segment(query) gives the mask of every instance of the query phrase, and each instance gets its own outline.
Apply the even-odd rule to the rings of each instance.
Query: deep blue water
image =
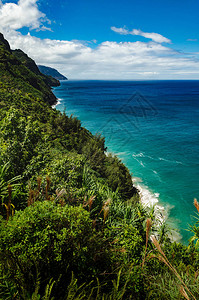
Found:
[[[83,125],[93,133],[102,133],[105,137],[108,150],[118,155],[129,168],[133,176],[137,177],[137,183],[142,187],[144,196],[160,200],[159,204],[165,207],[165,211],[169,212],[169,223],[180,230],[184,242],[187,242],[190,235],[186,230],[193,221],[192,217],[195,213],[193,202],[194,197],[199,198],[199,102],[199,81],[66,81],[53,91],[60,101],[56,108],[62,111],[65,109],[68,115],[73,114],[81,120]]]

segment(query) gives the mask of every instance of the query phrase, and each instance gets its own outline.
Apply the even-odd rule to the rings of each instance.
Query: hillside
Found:
[[[133,186],[130,172],[119,158],[106,152],[105,139],[99,135],[93,135],[83,127],[78,119],[60,112],[50,106],[57,100],[40,74],[36,75],[37,70],[30,59],[31,67],[21,62],[26,55],[17,49],[18,59],[10,49],[9,43],[0,34],[0,195],[2,204],[0,208],[0,299],[15,300],[52,299],[60,300],[67,299],[99,300],[158,299],[199,299],[199,283],[198,268],[199,262],[198,243],[198,223],[192,226],[193,238],[188,247],[170,240],[168,227],[155,219],[153,207],[149,212],[140,204],[138,190]],[[195,205],[199,213],[199,203],[195,199]]]
[[[51,76],[56,79],[59,80],[67,80],[67,78],[56,70],[56,69],[53,68],[40,65],[38,65],[38,67],[41,73],[45,74],[43,75]]]
[[[12,50],[12,52],[21,62],[24,65],[31,71],[42,78],[45,83],[51,87],[55,87],[60,85],[60,84],[59,80],[56,79],[51,76],[48,76],[41,73],[38,67],[34,61],[26,54],[21,50],[19,49],[15,50]]]
[[[18,97],[19,99],[23,99],[25,94],[30,103],[34,98],[37,102],[42,100],[51,105],[56,103],[56,98],[52,92],[50,86],[45,83],[42,77],[34,73],[25,66],[12,52],[8,43],[4,38],[3,35],[0,35],[0,80],[1,85],[0,94],[0,98],[3,102],[1,104],[10,102],[14,101],[12,97]]]

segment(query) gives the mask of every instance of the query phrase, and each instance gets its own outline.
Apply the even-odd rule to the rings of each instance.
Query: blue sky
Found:
[[[198,16],[199,6],[199,1],[192,0],[186,1],[174,0],[160,1],[155,0],[117,1],[91,0],[79,1],[65,0],[67,1],[55,0],[48,1],[40,0],[21,0],[17,1],[0,1],[0,30],[10,42],[12,48],[20,48],[35,59],[37,63],[48,65],[57,68],[70,78],[91,79],[199,79],[199,20]]]

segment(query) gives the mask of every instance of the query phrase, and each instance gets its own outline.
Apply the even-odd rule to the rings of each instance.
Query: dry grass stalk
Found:
[[[107,206],[108,208],[111,202],[111,200],[109,197],[107,200],[102,207],[102,208],[99,214],[101,214],[101,213]]]
[[[152,236],[151,239],[153,243],[156,247],[160,253],[162,255],[157,255],[153,257],[159,258],[158,259],[166,264],[179,280],[182,284],[184,288],[188,291],[193,298],[195,300],[196,300],[196,299],[182,279],[176,270],[171,264],[162,250],[158,242],[155,237],[156,236]]]
[[[96,196],[91,196],[88,201],[89,211],[90,212],[93,202]]]
[[[194,200],[194,205],[196,208],[199,213],[199,202],[198,204],[196,197]]]
[[[104,218],[103,223],[103,227],[104,225],[106,220],[110,209],[109,204],[110,206],[111,200],[109,197],[106,202],[104,204],[99,214],[101,214],[102,211],[104,211],[104,216],[103,216]]]
[[[42,179],[39,175],[37,178],[38,190],[40,191]]]
[[[83,204],[83,207],[87,206],[86,205],[86,200],[87,198],[85,194]]]
[[[121,253],[126,253],[126,249],[122,248],[120,250]]]
[[[107,206],[109,206],[111,202],[111,199],[109,197],[105,203],[104,202],[104,207]]]
[[[105,222],[107,217],[110,209],[109,206],[105,206],[107,207],[104,207],[103,211],[104,209],[104,224]]]
[[[180,289],[180,293],[185,299],[190,300],[190,299],[187,294],[183,286],[181,284]]]
[[[56,200],[60,199],[60,198],[66,194],[66,190],[65,189],[61,189],[61,190],[60,192],[57,188],[56,192],[56,196],[57,194]]]
[[[143,268],[145,261],[147,249],[148,244],[148,240],[151,227],[152,226],[152,222],[150,218],[148,218],[146,224],[146,244],[144,257],[142,263],[142,268]]]
[[[155,236],[151,236],[151,240],[152,242],[156,247],[160,253],[164,256],[165,256],[165,255],[160,246],[160,245],[156,239]]]
[[[37,177],[37,190],[35,191],[35,195],[34,196],[36,201],[39,197],[40,190],[41,188],[42,178],[41,177]]]
[[[175,276],[177,272],[175,270],[170,264],[163,256],[159,255],[157,255],[156,258],[157,258],[169,267],[171,271],[175,273]]]
[[[11,199],[12,191],[12,187],[9,183],[8,185],[8,192],[9,198],[8,203],[10,207],[11,204]]]
[[[34,202],[34,191],[33,190],[29,188],[29,195],[27,203],[28,206],[32,205]]]
[[[90,212],[93,202],[96,197],[97,196],[91,196],[85,204],[86,199],[86,195],[84,198],[83,205],[83,207],[87,207],[88,205],[89,209],[89,213]]]

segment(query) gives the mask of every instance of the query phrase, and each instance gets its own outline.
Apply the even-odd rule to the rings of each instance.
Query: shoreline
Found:
[[[56,108],[57,105],[61,104],[61,100],[63,99],[57,98],[57,102],[53,105],[52,104],[52,108]]]
[[[166,206],[161,205],[159,197],[159,193],[154,193],[150,191],[148,187],[143,185],[142,183],[142,179],[137,177],[132,177],[132,181],[134,186],[137,188],[139,196],[140,196],[140,201],[143,206],[146,210],[151,211],[154,213],[154,223],[156,228],[160,228],[163,224],[167,223],[169,228],[169,230],[168,235],[172,242],[179,242],[183,239],[182,238],[181,234],[178,232],[177,228],[173,228],[172,224],[169,224],[169,213],[172,208],[173,207],[168,205]]]
[[[132,179],[133,185],[137,188],[141,203],[145,209],[153,211],[154,215],[154,223],[156,228],[160,228],[164,223],[168,224],[169,231],[168,235],[171,240],[171,241],[175,241],[179,242],[183,239],[181,235],[178,231],[178,229],[173,226],[172,222],[169,222],[169,213],[173,206],[169,205],[169,204],[165,206],[161,205],[159,197],[159,193],[153,193],[148,187],[143,184],[142,183],[142,179],[138,177],[133,176]],[[61,104],[62,99],[61,98],[57,98],[57,103],[51,107],[55,108],[60,104]],[[117,156],[121,159],[119,153],[109,152]],[[108,151],[104,154],[108,155],[109,151]]]

